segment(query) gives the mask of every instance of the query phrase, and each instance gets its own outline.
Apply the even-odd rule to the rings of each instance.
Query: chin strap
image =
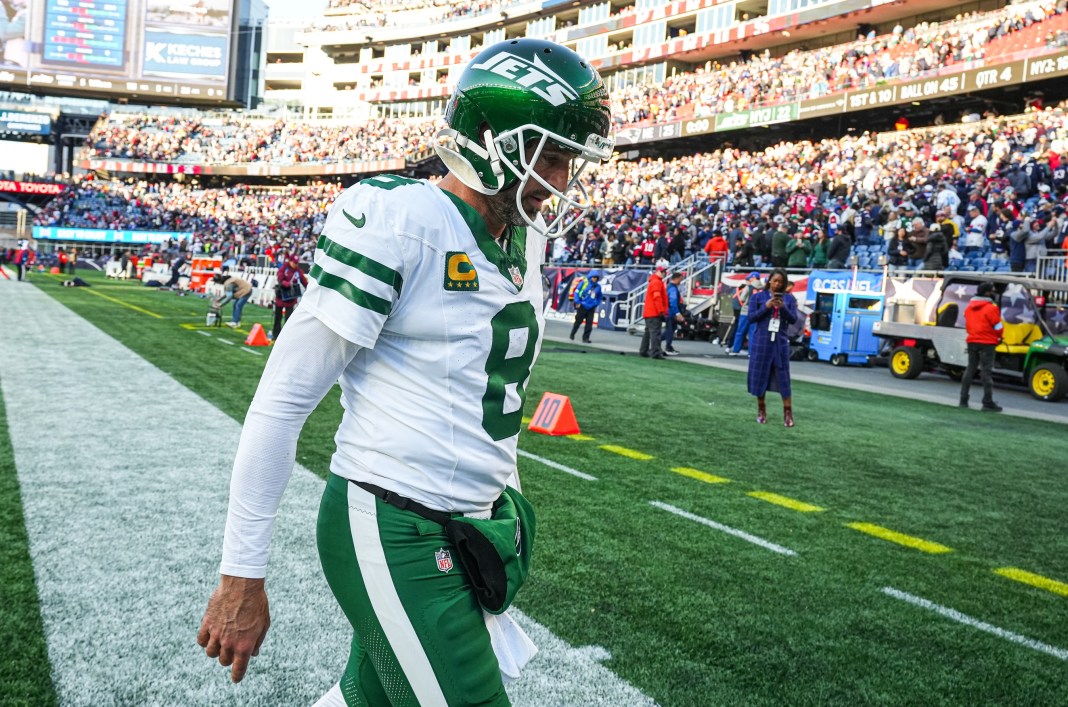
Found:
[[[504,186],[505,178],[502,166],[502,158],[492,137],[492,133],[487,129],[483,136],[486,143],[486,147],[450,128],[440,130],[435,149],[446,165],[469,187],[480,193],[491,196],[499,193]],[[462,150],[467,150],[488,163],[496,186],[489,187],[483,182],[483,178],[474,167],[468,158],[463,155]]]
[[[505,178],[502,166],[502,157],[493,138],[492,132],[487,128],[483,136],[484,142],[486,146],[485,154],[490,164],[497,185],[495,193],[500,191],[504,187]]]

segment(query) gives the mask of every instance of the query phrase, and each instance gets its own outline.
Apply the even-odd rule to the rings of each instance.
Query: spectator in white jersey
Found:
[[[534,647],[505,611],[527,572],[534,538],[533,511],[518,489],[516,454],[527,378],[540,348],[543,326],[540,266],[546,243],[576,223],[590,206],[578,179],[588,164],[606,160],[612,153],[608,92],[597,72],[570,49],[547,41],[521,38],[485,48],[465,69],[447,106],[437,151],[450,172],[439,184],[386,175],[370,178],[340,194],[328,213],[302,302],[276,341],[245,422],[234,465],[219,584],[205,612],[197,642],[241,681],[271,622],[264,587],[268,545],[278,504],[292,469],[300,426],[337,381],[341,382],[344,413],[319,514],[317,538],[321,564],[332,591],[353,628],[350,656],[338,682],[316,703],[322,707],[365,705],[509,705],[503,681],[515,677]],[[542,204],[553,196],[559,207],[549,227],[541,215]]]

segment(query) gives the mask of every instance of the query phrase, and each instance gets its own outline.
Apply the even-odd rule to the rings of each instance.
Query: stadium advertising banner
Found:
[[[33,182],[24,182],[8,180],[0,180],[0,192],[43,195],[57,195],[63,192],[67,187],[62,184]]]
[[[53,118],[51,114],[46,113],[10,110],[0,110],[0,132],[35,135],[51,135]]]
[[[854,273],[847,270],[814,270],[808,276],[805,298],[805,302],[810,304],[815,302],[817,291],[838,290],[857,292],[883,293],[883,277],[881,273],[865,272]]]
[[[0,11],[0,87],[30,88],[66,95],[121,96],[152,101],[174,99],[220,103],[226,100],[234,0],[2,0],[6,14]]]
[[[77,160],[75,166],[90,171],[100,171],[124,174],[185,174],[239,176],[311,176],[353,174],[369,174],[402,170],[405,166],[404,158],[371,161],[281,165],[263,163],[195,165],[171,163],[155,163],[108,159]]]
[[[221,79],[225,79],[227,65],[226,60],[228,45],[228,38],[224,36],[207,36],[158,32],[146,32],[144,74],[165,76],[177,74],[210,77]]]
[[[191,239],[194,233],[186,232],[131,231],[127,230],[76,228],[67,227],[32,227],[32,238],[39,240],[54,240],[125,244],[158,244],[173,240]]]
[[[616,147],[643,142],[747,128],[809,118],[838,114],[944,97],[1068,75],[1068,50],[991,66],[956,71],[956,66],[929,77],[840,93],[830,96],[733,113],[723,113],[715,116],[649,126],[628,126],[616,131]]]
[[[793,121],[798,118],[798,107],[796,103],[776,106],[757,108],[737,113],[719,114],[715,116],[715,133],[729,130],[740,129]]]

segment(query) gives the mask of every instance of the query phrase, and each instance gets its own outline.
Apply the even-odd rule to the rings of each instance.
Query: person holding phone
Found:
[[[758,407],[757,422],[765,425],[767,421],[765,395],[768,390],[778,391],[782,397],[784,413],[784,426],[794,427],[792,411],[792,396],[789,365],[790,347],[787,330],[797,319],[797,300],[789,293],[790,285],[785,269],[777,268],[770,273],[766,289],[755,293],[749,298],[748,317],[751,329],[748,380],[748,392],[757,397]]]

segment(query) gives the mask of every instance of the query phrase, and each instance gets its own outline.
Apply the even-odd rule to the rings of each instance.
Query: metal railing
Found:
[[[1044,256],[1037,257],[1035,275],[1040,278],[1068,284],[1068,251],[1050,251]]]
[[[722,276],[722,260],[710,261],[705,256],[693,255],[669,267],[668,276],[678,271],[685,275],[679,286],[685,294],[688,311],[696,315],[717,307],[717,294]],[[639,332],[643,325],[642,308],[648,288],[646,283],[626,293],[625,297],[615,303],[615,307],[622,311],[627,331],[632,334]],[[702,289],[711,290],[711,295],[693,295],[696,284]]]

